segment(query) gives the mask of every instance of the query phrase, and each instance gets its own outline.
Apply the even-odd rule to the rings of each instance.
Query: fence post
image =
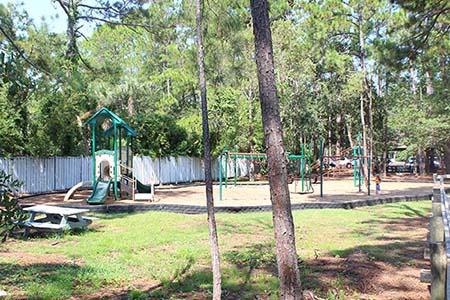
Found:
[[[432,216],[430,220],[430,238],[429,242],[430,250],[431,272],[431,300],[446,300],[445,294],[447,265],[446,249],[444,239],[444,224],[442,212],[441,195],[441,190],[436,187],[433,188],[432,211]]]

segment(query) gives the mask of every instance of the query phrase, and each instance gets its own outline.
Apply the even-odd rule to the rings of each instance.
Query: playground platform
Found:
[[[301,193],[301,184],[289,184],[292,207],[294,209],[348,208],[396,202],[427,200],[432,198],[432,180],[398,181],[384,180],[381,184],[381,195],[375,195],[375,184],[371,185],[371,196],[367,196],[367,190],[363,185],[361,193],[358,187],[354,187],[353,179],[335,179],[325,181],[323,189],[324,196],[320,198],[320,184],[313,184],[314,191],[310,193]],[[124,212],[147,211],[166,211],[179,213],[198,214],[206,212],[205,188],[203,184],[197,183],[186,185],[172,185],[156,186],[155,191],[155,198],[152,202],[148,201],[141,201],[123,200],[115,201],[109,196],[103,205],[88,205],[85,200],[91,195],[89,190],[77,192],[72,200],[64,202],[64,193],[56,193],[23,198],[19,202],[24,207],[38,204],[55,205],[67,207],[86,208],[93,212]],[[214,195],[216,212],[234,212],[271,211],[269,186],[267,182],[256,182],[234,186],[230,184],[223,188],[223,200],[219,200],[219,186],[214,184]]]

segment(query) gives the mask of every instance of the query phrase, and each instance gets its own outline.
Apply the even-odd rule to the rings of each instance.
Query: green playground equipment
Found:
[[[253,153],[238,152],[237,146],[234,145],[233,152],[230,152],[226,146],[219,156],[219,200],[223,200],[223,186],[228,187],[228,163],[229,159],[233,160],[234,177],[233,178],[233,185],[237,187],[237,159],[267,159],[266,153],[257,152]],[[311,167],[313,162],[312,154],[310,145],[307,146],[301,145],[301,155],[293,154],[288,154],[288,160],[300,160],[300,165],[299,163],[301,186],[301,193],[312,193],[313,189],[311,181],[312,169]],[[225,164],[223,161],[225,158]]]
[[[358,186],[359,192],[363,191],[362,190],[362,183],[364,182],[365,176],[363,167],[367,160],[367,182],[368,194],[370,197],[370,187],[371,155],[365,155],[364,151],[361,145],[361,134],[358,132],[357,145],[353,147],[354,173],[353,177],[354,181],[354,187]]]
[[[367,192],[370,197],[370,181],[371,159],[371,155],[365,155],[363,149],[361,145],[361,135],[359,132],[357,141],[357,145],[353,147],[353,149],[350,148],[346,150],[353,150],[353,158],[352,156],[353,164],[353,177],[354,187],[358,187],[360,193],[362,190],[362,185],[364,182],[365,176],[367,173]],[[335,158],[339,156],[324,156],[324,148],[323,139],[320,142],[319,156],[320,164],[320,197],[323,197],[323,190],[324,158]],[[363,169],[367,161],[367,170]]]
[[[108,181],[97,180],[95,185],[93,188],[93,192],[89,198],[85,201],[89,204],[102,204],[104,201],[109,192],[112,179],[110,177]]]
[[[91,126],[92,134],[92,170],[93,192],[91,196],[87,200],[89,204],[102,204],[112,185],[114,199],[117,200],[119,196],[119,186],[121,183],[121,179],[131,176],[132,164],[132,155],[130,149],[132,138],[138,134],[122,119],[114,113],[103,107],[85,122]],[[125,140],[125,148],[123,149],[122,144]],[[120,188],[120,193],[122,193],[122,188]]]

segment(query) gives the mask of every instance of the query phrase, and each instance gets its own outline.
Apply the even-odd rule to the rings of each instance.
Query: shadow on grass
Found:
[[[27,239],[47,239],[51,238],[56,239],[60,239],[65,236],[84,236],[88,234],[100,232],[102,227],[105,227],[105,225],[99,225],[97,224],[93,226],[92,225],[86,229],[76,228],[71,230],[63,231],[62,233],[58,233],[53,231],[41,231],[34,229],[31,230],[27,238],[24,238],[24,228],[14,232],[12,235],[13,238],[18,239],[26,240]]]
[[[418,277],[412,267],[418,270],[428,265],[423,258],[423,240],[415,240],[416,236],[408,235],[408,233],[426,227],[425,211],[413,209],[405,203],[402,207],[407,211],[400,216],[394,215],[360,223],[370,227],[365,226],[365,230],[370,230],[371,225],[379,230],[389,231],[389,235],[377,235],[369,239],[369,243],[345,249],[331,251],[326,256],[305,260],[299,259],[299,267],[304,290],[312,290],[315,294],[328,299],[341,299],[358,294],[367,294],[375,296],[381,291],[386,291],[402,295],[426,292],[419,284],[413,284],[403,283],[408,280],[418,283]],[[225,252],[222,256],[224,264],[222,275],[223,281],[223,299],[276,299],[278,287],[277,270],[273,243],[260,243],[249,245]],[[163,285],[156,291],[146,295],[151,299],[204,299],[210,297],[212,289],[211,285],[212,279],[209,271],[194,272],[179,280],[168,285]],[[410,273],[402,274],[391,274],[404,267],[408,268]],[[355,233],[360,234],[368,233],[356,228]],[[392,276],[392,281],[379,279]]]
[[[98,288],[101,282],[91,280],[92,276],[93,270],[79,265],[66,263],[31,263],[26,265],[11,263],[0,263],[0,272],[3,276],[0,279],[0,286],[14,297],[10,299],[43,299],[41,300],[52,299],[56,300],[63,299],[69,299],[72,295],[76,294],[75,290],[80,290],[80,285],[83,291],[88,293]],[[16,293],[19,291],[20,296]]]
[[[405,214],[385,216],[361,223],[365,229],[358,228],[354,230],[354,234],[365,235],[371,227],[389,231],[389,235],[375,235],[370,242],[346,249],[330,251],[325,257],[298,261],[304,290],[312,290],[319,296],[333,299],[342,298],[341,294],[350,295],[361,293],[376,294],[380,290],[384,290],[401,292],[412,287],[404,286],[399,287],[398,282],[377,283],[377,278],[400,266],[412,266],[423,269],[425,263],[422,258],[423,242],[415,240],[407,233],[426,226],[425,212],[410,207],[404,203]],[[24,299],[186,299],[210,299],[212,294],[212,274],[208,266],[202,266],[191,259],[170,278],[155,285],[135,286],[133,282],[129,283],[114,282],[105,282],[97,271],[83,266],[71,264],[34,264],[25,266],[13,263],[9,264],[0,263],[0,286],[26,290],[29,297]],[[244,244],[222,254],[223,299],[278,299],[278,286],[277,271],[274,246],[273,242]],[[260,226],[268,225],[263,222]],[[378,243],[374,245],[374,238]]]

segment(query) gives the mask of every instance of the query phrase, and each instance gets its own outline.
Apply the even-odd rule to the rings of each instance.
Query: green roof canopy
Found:
[[[97,123],[97,121],[102,122],[107,119],[110,119],[115,125],[124,129],[127,135],[133,136],[137,136],[137,132],[133,129],[122,119],[114,113],[107,109],[108,108],[103,107],[87,120],[86,123],[90,124],[91,126],[95,126]],[[111,134],[113,130],[112,131],[113,126],[109,127],[106,131],[105,129],[105,134],[109,135]]]

